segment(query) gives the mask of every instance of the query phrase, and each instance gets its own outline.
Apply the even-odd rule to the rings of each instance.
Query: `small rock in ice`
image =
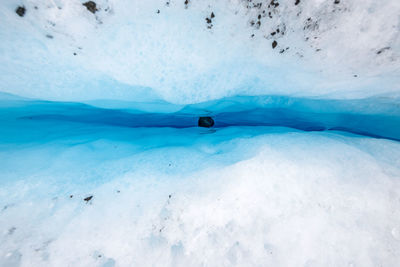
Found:
[[[92,194],[91,196],[89,196],[85,198],[84,197],[84,201],[88,202],[87,203],[93,198]]]
[[[23,17],[25,15],[26,9],[24,6],[18,6],[18,8],[14,11],[21,17]]]
[[[84,5],[88,10],[94,14],[97,12],[95,11],[99,11],[98,10],[96,7],[96,3],[92,1],[89,1],[82,4],[83,5]]]
[[[210,117],[200,117],[198,121],[198,126],[201,127],[205,127],[209,128],[213,126],[214,124],[214,120]]]

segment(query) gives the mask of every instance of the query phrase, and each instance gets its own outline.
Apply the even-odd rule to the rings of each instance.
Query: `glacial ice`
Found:
[[[78,0],[2,0],[0,7],[0,266],[386,266],[397,266],[400,261],[400,21],[400,2],[395,0],[272,0],[187,0],[95,0],[97,11],[92,13]],[[214,118],[215,124],[212,128],[197,128],[199,116]],[[26,7],[22,17],[16,13],[18,6]]]

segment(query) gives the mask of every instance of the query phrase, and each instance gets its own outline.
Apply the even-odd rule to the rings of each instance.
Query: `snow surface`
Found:
[[[396,0],[276,0],[272,1],[250,0],[163,0],[96,0],[98,11],[93,15],[79,0],[1,0],[0,9],[0,266],[370,266],[398,266],[400,260],[400,2]],[[207,129],[196,127],[198,116],[213,116],[216,127]],[[15,11],[19,5],[27,8],[24,17],[18,16]]]
[[[0,158],[2,163],[0,195],[1,205],[0,224],[2,231],[0,250],[0,266],[261,266],[396,266],[400,258],[400,144],[393,141],[325,133],[304,133],[283,128],[245,127],[232,127],[221,129],[211,134],[197,128],[178,129],[168,128],[122,128],[69,123],[49,123],[27,129],[31,136],[1,144]],[[42,129],[51,127],[46,136],[38,137]],[[94,196],[87,204],[83,198]]]
[[[338,5],[332,0],[301,0],[297,6],[294,0],[277,1],[280,5],[267,7],[270,1],[210,0],[190,0],[187,6],[181,0],[101,0],[97,1],[99,10],[95,15],[90,12],[77,0],[2,0],[0,7],[0,49],[1,53],[0,78],[1,91],[18,95],[42,99],[73,101],[108,99],[139,101],[160,99],[179,104],[194,103],[238,95],[280,95],[333,98],[362,98],[380,95],[399,98],[400,70],[399,65],[400,55],[399,16],[400,2],[396,0],[342,0]],[[25,17],[19,17],[14,11],[19,3],[27,8]],[[206,18],[210,18],[212,11],[215,16],[212,20],[212,28],[208,30]],[[253,7],[256,3],[263,3],[261,8]],[[277,41],[277,47],[272,49],[272,41]],[[260,14],[260,27],[256,26]]]

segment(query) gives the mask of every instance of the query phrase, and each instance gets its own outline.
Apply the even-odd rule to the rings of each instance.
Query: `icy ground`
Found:
[[[15,131],[28,131],[30,135],[1,144],[0,160],[2,165],[0,197],[1,201],[0,225],[2,230],[0,248],[1,266],[262,266],[396,266],[400,258],[400,148],[399,142],[332,133],[306,133],[284,128],[256,127],[231,127],[218,130],[213,133],[197,128],[178,129],[168,128],[122,128],[106,126],[89,126],[77,123],[46,123],[39,125],[31,124],[29,129],[8,129],[8,136],[25,136]]]
[[[400,2],[396,0],[128,0],[96,0],[96,8],[88,8],[79,0],[1,0],[0,5],[0,266],[102,266],[302,266],[306,267],[333,266],[400,266]],[[196,127],[198,116],[213,116],[216,126],[209,129]]]
[[[388,102],[383,106],[357,102],[324,102],[277,98],[258,112],[246,112],[247,108],[256,106],[256,99],[242,99],[193,105],[172,113],[147,113],[143,111],[102,109],[80,104],[22,100],[4,94],[0,107],[0,160],[2,169],[0,173],[0,266],[300,266],[397,266],[400,259],[400,143],[389,139],[400,140],[399,116],[394,116]],[[194,128],[200,109],[214,107],[215,129]],[[351,108],[356,103],[360,112],[364,106],[380,111],[380,116],[350,114]],[[283,127],[246,126],[263,122]],[[347,126],[339,132],[325,127],[332,126]],[[242,126],[230,126],[234,117]],[[354,135],[350,132],[362,131],[368,135]],[[278,103],[287,109],[272,109]],[[328,112],[314,115],[313,109]],[[377,139],[373,136],[388,136],[392,138]],[[163,109],[178,108],[165,104]]]
[[[158,99],[181,104],[193,103],[239,95],[284,95],[310,97],[349,98],[362,98],[374,96],[400,96],[400,77],[399,72],[400,50],[399,22],[400,1],[394,0],[276,0],[190,0],[186,6],[184,0],[98,0],[95,15],[88,11],[80,0],[2,0],[0,7],[0,40],[1,62],[0,67],[1,91],[22,96],[54,100],[79,101],[106,99],[129,101],[151,101]],[[14,12],[18,5],[26,7],[25,15],[21,17]]]

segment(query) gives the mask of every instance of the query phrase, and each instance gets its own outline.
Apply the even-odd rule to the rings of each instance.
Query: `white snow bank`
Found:
[[[193,128],[183,130],[169,129],[138,129],[65,124],[59,131],[54,130],[37,141],[0,144],[0,160],[2,164],[0,196],[1,205],[0,218],[0,266],[250,266],[396,266],[400,259],[400,152],[399,142],[322,133],[303,133],[275,128],[226,128],[213,133]],[[87,204],[83,198],[94,196]]]
[[[0,91],[42,99],[82,101],[97,99],[111,99],[137,101],[162,99],[169,102],[186,104],[238,95],[264,95],[271,94],[341,98],[360,98],[379,95],[398,96],[400,80],[399,57],[400,53],[399,24],[400,2],[395,0],[378,1],[368,0],[339,1],[338,5],[331,0],[294,1],[250,1],[228,0],[210,1],[190,0],[186,6],[183,1],[162,1],[96,0],[99,11],[93,14],[86,9],[79,0],[23,0],[19,1],[3,0],[0,5]],[[24,5],[26,9],[25,17],[20,17],[14,12],[18,5]],[[207,23],[206,18],[211,19],[211,23]],[[278,44],[272,48],[274,40]]]

